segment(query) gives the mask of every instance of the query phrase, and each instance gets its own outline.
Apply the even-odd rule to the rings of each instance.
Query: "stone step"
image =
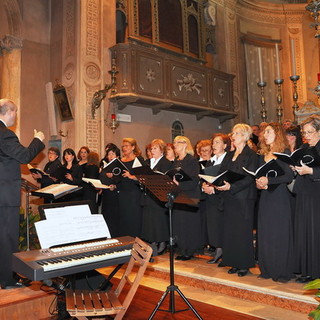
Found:
[[[314,291],[310,292],[303,289],[303,284],[299,284],[292,280],[286,283],[275,282],[271,280],[261,279],[258,278],[259,272],[259,268],[252,268],[247,276],[238,278],[237,274],[228,274],[229,267],[218,268],[216,264],[213,265],[205,263],[211,258],[207,256],[199,256],[187,261],[174,261],[174,276],[175,282],[179,287],[181,285],[201,290],[207,293],[215,293],[243,300],[271,306],[300,313],[306,315],[312,310],[316,308],[318,304],[314,297]],[[150,278],[161,279],[169,284],[170,283],[169,262],[169,255],[167,254],[155,258],[153,263],[148,266],[146,276]]]

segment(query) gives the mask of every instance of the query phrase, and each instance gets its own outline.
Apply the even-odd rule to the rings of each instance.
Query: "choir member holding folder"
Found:
[[[173,209],[173,231],[176,241],[178,255],[177,255],[176,260],[190,260],[194,254],[200,252],[203,244],[201,240],[201,222],[198,207],[175,203]],[[174,177],[173,181],[178,185],[178,190],[184,193],[187,197],[198,199],[200,198],[200,191],[198,173],[199,175],[199,166],[198,162],[194,157],[194,152],[189,139],[184,136],[177,136],[174,140],[174,147],[177,157],[174,161],[174,168],[181,168],[191,179],[187,181],[182,181],[178,182]]]
[[[205,215],[208,239],[209,246],[216,247],[214,257],[206,262],[210,264],[217,263],[222,257],[223,249],[223,203],[221,195],[219,191],[215,190],[213,186],[206,182],[202,182],[202,189],[206,196],[205,199]],[[214,176],[216,176],[226,155],[226,151],[230,146],[230,138],[224,134],[214,134],[212,141],[212,148],[214,156],[212,158],[213,165],[204,169],[204,174]]]
[[[36,168],[29,168],[29,165],[28,167],[31,173],[32,177],[40,183],[41,187],[42,188],[46,187],[55,183],[56,183],[55,173],[62,165],[59,159],[60,155],[60,150],[56,147],[50,147],[48,150],[48,162],[45,166],[43,171],[39,170]]]
[[[261,190],[258,213],[258,256],[259,266],[261,273],[259,277],[265,279],[271,278],[273,281],[286,282],[293,278],[293,237],[290,193],[286,185],[293,180],[293,173],[288,164],[277,159],[273,152],[283,152],[286,147],[286,140],[282,126],[278,123],[269,123],[264,130],[260,144],[259,166],[264,165],[260,171],[264,171],[262,174],[257,176],[256,183],[257,188]]]
[[[101,170],[99,178],[102,183],[109,186],[109,189],[102,189],[102,196],[101,211],[108,226],[110,233],[112,237],[117,237],[120,235],[119,230],[119,195],[116,184],[120,181],[122,177],[116,176],[106,167]],[[117,146],[113,144],[109,144],[106,150],[106,155],[104,161],[108,164],[112,161],[116,159],[120,158],[120,150]]]
[[[245,276],[250,268],[255,266],[253,242],[253,220],[256,191],[254,179],[251,175],[246,174],[243,178],[232,183],[225,181],[224,185],[216,187],[217,190],[222,191],[222,195],[224,200],[224,227],[223,250],[222,265],[232,267],[227,273],[232,274],[237,273],[240,277]],[[231,139],[235,148],[235,150],[227,154],[222,164],[220,173],[229,170],[237,173],[244,174],[242,167],[246,167],[249,171],[255,171],[257,168],[257,155],[247,144],[252,132],[251,127],[246,124],[235,124],[232,130]]]
[[[83,164],[82,166],[83,170],[83,177],[85,178],[94,179],[98,179],[99,177],[99,155],[95,152],[89,152],[89,153],[86,159],[87,161],[84,166]],[[92,213],[98,213],[97,192],[98,192],[96,188],[92,185],[89,183],[82,183],[83,188],[83,192],[82,199],[91,201],[92,207]]]
[[[122,174],[122,178],[117,185],[119,193],[119,229],[120,236],[141,236],[142,213],[141,200],[142,192],[140,188],[140,185],[137,179],[130,171],[131,170],[135,159],[138,158],[141,163],[145,162],[141,156],[141,152],[135,139],[131,138],[124,138],[122,141],[122,156],[121,161],[125,166],[127,170],[124,170]]]
[[[320,204],[320,166],[301,165],[291,167],[297,174],[296,181],[292,190],[296,195],[295,221],[294,234],[295,273],[300,274],[296,281],[301,283],[310,281],[316,278],[320,278],[320,216],[319,212]],[[301,125],[303,137],[306,143],[302,148],[313,148],[320,154],[320,117],[315,115],[306,119]]]
[[[60,171],[59,177],[60,181],[67,184],[81,186],[83,182],[82,183],[83,172],[82,167],[78,164],[74,150],[70,148],[68,148],[63,151],[63,166],[58,169],[56,173]],[[75,201],[82,200],[82,190],[78,190],[59,199],[59,202],[68,201]]]
[[[150,243],[156,242],[159,255],[165,252],[166,246],[166,242],[169,241],[169,225],[167,209],[162,203],[151,194],[145,193],[142,201],[143,207],[142,230],[142,238]],[[151,143],[151,159],[146,160],[146,164],[154,171],[165,173],[172,168],[172,162],[170,161],[164,156],[166,144],[162,139],[154,139]]]

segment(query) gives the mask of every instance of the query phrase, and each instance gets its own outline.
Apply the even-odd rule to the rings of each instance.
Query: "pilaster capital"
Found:
[[[0,55],[3,55],[3,52],[6,51],[10,53],[12,50],[17,49],[21,49],[23,45],[23,43],[22,39],[19,38],[11,35],[7,35],[2,39],[0,39]]]

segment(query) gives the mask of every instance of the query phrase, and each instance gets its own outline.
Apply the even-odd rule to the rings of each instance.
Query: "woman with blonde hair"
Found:
[[[140,185],[137,179],[130,171],[136,158],[141,162],[145,162],[141,156],[141,152],[135,139],[131,138],[124,138],[122,141],[122,156],[121,160],[128,169],[124,171],[121,181],[117,185],[117,189],[119,193],[119,232],[120,236],[124,236],[129,235],[134,237],[137,236],[141,237],[142,213],[141,200],[142,192],[140,188]]]
[[[271,171],[267,175],[256,179],[256,187],[261,190],[258,212],[258,256],[259,266],[261,273],[259,277],[267,279],[270,278],[275,281],[286,282],[293,278],[293,237],[292,222],[291,195],[286,185],[293,180],[293,172],[287,164],[279,160],[276,160],[279,170]],[[269,123],[262,134],[260,142],[260,146],[259,167],[277,157],[272,152],[284,152],[286,148],[286,140],[282,126],[278,123]],[[272,230],[272,236],[270,236],[270,230]]]
[[[223,193],[221,193],[224,200],[224,217],[223,250],[222,265],[232,267],[227,273],[232,274],[237,273],[239,277],[245,276],[250,268],[255,266],[253,242],[253,224],[254,208],[256,196],[256,190],[253,177],[246,173],[242,168],[244,167],[249,170],[254,172],[257,168],[257,156],[255,152],[248,147],[247,142],[251,136],[252,130],[250,126],[246,124],[241,123],[235,125],[232,130],[231,139],[235,149],[227,154],[222,164],[220,172],[228,170],[245,175],[242,179],[232,183],[225,181],[224,185],[215,188]]]
[[[176,248],[177,253],[176,260],[190,260],[194,254],[201,252],[202,245],[201,236],[201,222],[198,207],[196,206],[192,206],[176,203],[173,210],[173,232],[176,240],[177,250]],[[194,152],[190,140],[184,136],[176,136],[173,142],[176,156],[177,156],[174,162],[174,168],[180,168],[192,179],[188,181],[177,181],[175,178],[174,181],[177,185],[179,191],[183,193],[190,198],[199,199],[200,195],[199,180],[198,176],[199,172],[199,167],[198,162],[194,157]]]

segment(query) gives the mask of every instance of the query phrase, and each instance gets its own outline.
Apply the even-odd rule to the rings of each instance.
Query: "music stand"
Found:
[[[173,248],[174,244],[172,222],[172,213],[174,202],[183,204],[196,205],[198,200],[189,198],[182,193],[178,193],[176,184],[172,180],[171,178],[165,175],[136,175],[136,176],[140,183],[144,185],[152,194],[162,202],[165,203],[169,211],[169,240],[170,274],[170,284],[162,296],[157,305],[148,319],[148,320],[152,319],[158,310],[167,312],[174,313],[190,310],[195,314],[198,319],[202,320],[201,316],[197,312],[178,287],[174,282],[174,252]],[[177,311],[175,308],[175,292],[177,292],[189,308]],[[169,310],[159,309],[162,304],[169,293],[170,293]]]
[[[30,200],[30,192],[35,189],[39,188],[27,180],[23,178],[21,178],[21,188],[25,190],[26,194],[26,211],[25,215],[26,221],[26,231],[27,249],[25,250],[29,251],[30,249],[30,236],[29,231],[30,233],[29,226],[30,223],[29,218],[29,214],[31,213]]]

